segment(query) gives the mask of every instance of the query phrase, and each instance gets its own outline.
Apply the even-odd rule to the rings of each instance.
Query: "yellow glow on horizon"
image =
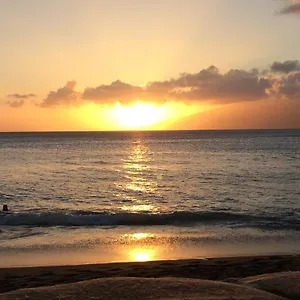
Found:
[[[165,110],[163,107],[159,107],[152,104],[144,103],[138,101],[134,104],[129,106],[122,106],[121,104],[117,103],[113,111],[115,117],[122,127],[127,128],[139,128],[147,126],[153,125],[162,121],[167,118]]]
[[[182,102],[173,102],[159,103],[154,101],[153,103],[147,103],[140,101],[138,101],[130,105],[116,103],[109,105],[103,105],[92,103],[85,103],[84,105],[70,108],[65,108],[58,110],[57,115],[66,114],[68,120],[69,130],[142,130],[159,130],[172,129],[173,125],[182,118],[192,115],[201,111],[207,110],[207,106],[202,106],[194,104],[189,105]]]

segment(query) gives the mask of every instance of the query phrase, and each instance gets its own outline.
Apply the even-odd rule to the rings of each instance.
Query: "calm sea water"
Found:
[[[52,264],[87,263],[109,261],[122,261],[258,254],[263,253],[300,253],[300,130],[265,131],[191,131],[157,132],[91,132],[55,133],[0,133],[0,204],[7,204],[10,209],[9,213],[0,213],[0,252],[7,257],[0,266]]]

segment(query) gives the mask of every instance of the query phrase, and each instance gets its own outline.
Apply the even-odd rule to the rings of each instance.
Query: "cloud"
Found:
[[[236,69],[232,69],[226,73],[222,74],[219,71],[215,66],[202,70],[196,74],[184,74],[176,80],[180,88],[172,92],[173,97],[189,101],[211,101],[215,103],[229,103],[247,101],[258,100],[267,97],[267,89],[271,88],[271,83],[269,79],[261,77],[256,70],[249,71]]]
[[[60,88],[56,91],[51,91],[41,104],[42,107],[52,107],[58,105],[64,104],[65,105],[69,105],[76,104],[78,101],[80,97],[80,93],[75,92],[74,90],[76,86],[76,81],[69,81],[65,86]]]
[[[272,72],[276,72],[289,73],[300,70],[300,62],[297,60],[289,60],[281,63],[276,61],[272,64],[270,68]]]
[[[162,103],[170,101],[178,101],[188,103],[200,103],[225,104],[249,101],[256,101],[269,98],[276,99],[290,99],[288,100],[300,99],[300,62],[296,60],[289,60],[282,62],[274,61],[267,70],[251,69],[252,70],[236,69],[232,69],[226,72],[222,72],[215,66],[211,66],[196,73],[182,73],[177,77],[162,81],[156,81],[150,82],[143,87],[134,85],[118,80],[108,84],[101,84],[95,87],[88,87],[84,89],[82,93],[75,91],[76,81],[70,81],[64,86],[54,91],[49,92],[47,96],[40,105],[42,107],[52,107],[60,105],[79,105],[85,102],[91,102],[99,104],[114,104],[118,102],[125,104],[129,104],[138,100],[145,102],[149,102]],[[19,101],[10,102],[9,105],[13,107],[19,107],[23,105],[24,95],[17,95]]]
[[[290,4],[284,8],[280,11],[280,14],[300,14],[300,1],[296,1],[298,2],[294,2]]]
[[[83,99],[103,104],[107,104],[113,102],[129,103],[140,99],[144,101],[149,101],[162,102],[178,100],[187,101],[212,101],[220,103],[227,103],[253,100],[257,100],[267,96],[266,89],[270,88],[269,80],[259,77],[259,72],[255,71],[236,70],[232,70],[222,75],[216,66],[212,66],[195,74],[185,73],[181,74],[178,78],[165,81],[156,81],[148,83],[144,88],[131,85],[118,80],[108,85],[103,85],[93,88],[90,87],[85,89],[82,95]]]
[[[12,101],[7,101],[7,103],[10,107],[14,108],[18,108],[22,107],[25,103],[25,101],[23,100],[16,100]]]
[[[143,91],[141,87],[134,86],[123,82],[118,80],[113,82],[109,85],[101,85],[95,88],[89,87],[85,89],[82,95],[83,99],[91,100],[94,102],[103,104],[111,101],[128,102],[134,101],[142,95]]]
[[[300,102],[300,72],[293,72],[295,73],[288,74],[288,75],[281,78],[276,81],[276,89],[278,96],[284,99],[291,100],[299,100]]]
[[[31,93],[29,94],[22,94],[14,93],[16,94],[11,94],[6,96],[10,98],[23,99],[27,99],[38,96],[36,95]]]
[[[20,94],[16,93],[14,94],[10,94],[6,96],[9,98],[13,98],[14,100],[7,101],[6,104],[13,108],[18,108],[22,107],[25,103],[25,100],[35,97],[36,97],[36,95],[32,93],[28,94]]]

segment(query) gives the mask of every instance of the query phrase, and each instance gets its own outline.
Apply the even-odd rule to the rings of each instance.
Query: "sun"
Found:
[[[115,118],[122,128],[134,129],[139,128],[144,128],[158,123],[162,121],[166,118],[166,113],[164,107],[160,107],[153,104],[145,103],[138,101],[132,105],[128,106],[122,106],[121,104],[117,103],[113,109],[113,113]]]
[[[181,119],[202,111],[206,111],[208,107],[201,107],[197,105],[171,101],[162,103],[163,102],[143,102],[141,99],[131,104],[122,104],[114,102],[110,105],[103,105],[91,103],[85,104],[80,107],[75,107],[69,108],[69,112],[76,121],[76,126],[84,126],[85,130],[162,130],[171,129],[177,121]]]

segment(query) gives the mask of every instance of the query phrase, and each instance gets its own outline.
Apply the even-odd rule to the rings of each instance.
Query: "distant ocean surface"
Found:
[[[0,266],[67,264],[122,261],[190,258],[203,258],[213,256],[222,256],[287,253],[295,254],[300,252],[300,130],[243,130],[239,131],[168,131],[148,132],[72,132],[50,133],[0,133],[0,205],[7,204],[10,212],[0,212],[0,256],[7,258],[0,261]]]

